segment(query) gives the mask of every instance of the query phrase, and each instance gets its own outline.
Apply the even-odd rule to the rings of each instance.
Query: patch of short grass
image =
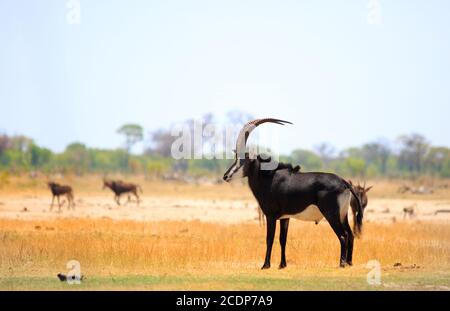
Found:
[[[351,276],[338,276],[328,273],[323,273],[319,276],[309,275],[299,277],[296,273],[293,277],[281,277],[252,274],[238,275],[234,274],[226,275],[213,275],[205,276],[195,275],[173,276],[140,275],[126,276],[90,276],[79,284],[69,284],[65,282],[61,282],[55,277],[0,277],[0,290],[7,290],[263,290],[267,291],[288,290],[420,290],[450,290],[450,272],[440,271],[431,273],[425,272],[404,273],[400,272],[391,273],[382,277],[382,284],[377,286],[368,284],[363,273]]]

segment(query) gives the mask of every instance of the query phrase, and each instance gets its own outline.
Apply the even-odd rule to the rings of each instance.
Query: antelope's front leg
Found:
[[[280,222],[280,237],[279,237],[281,248],[281,261],[279,267],[279,269],[283,269],[287,266],[286,261],[285,250],[286,246],[287,238],[289,223],[289,218],[285,219],[281,219]]]
[[[267,225],[266,246],[266,255],[264,264],[261,269],[266,269],[270,268],[270,264],[271,254],[274,238],[276,229],[276,218],[272,217],[267,217]]]
[[[134,193],[135,196],[137,201],[137,205],[139,206],[140,200],[140,198],[138,194],[136,193],[138,192]]]
[[[58,194],[57,198],[58,206],[58,212],[61,212],[61,207],[60,198]]]
[[[50,210],[51,212],[54,204],[54,200],[55,196],[54,197],[53,195],[52,200],[50,208]]]

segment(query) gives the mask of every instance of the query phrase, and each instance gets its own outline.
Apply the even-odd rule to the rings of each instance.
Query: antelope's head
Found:
[[[273,123],[282,125],[287,124],[293,124],[287,121],[271,118],[266,118],[262,119],[257,119],[249,122],[245,124],[239,133],[237,140],[235,152],[235,158],[231,166],[228,168],[223,177],[223,179],[227,182],[231,181],[234,176],[243,177],[248,176],[250,166],[255,160],[255,158],[250,156],[246,149],[246,143],[248,139],[250,133],[258,126],[264,123]],[[262,159],[258,155],[257,159]]]
[[[363,209],[365,209],[368,203],[368,198],[367,194],[369,191],[373,186],[366,187],[366,183],[364,182],[363,186],[359,184],[355,185],[350,181],[349,182],[351,186],[352,184],[352,186],[359,198]]]
[[[103,191],[106,187],[111,187],[112,184],[113,183],[105,178],[103,178],[103,189],[102,187]]]

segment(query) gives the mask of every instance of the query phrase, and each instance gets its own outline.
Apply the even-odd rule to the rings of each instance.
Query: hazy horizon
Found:
[[[368,24],[368,0],[339,2],[323,1],[228,1],[224,2],[198,1],[79,1],[81,7],[80,24],[68,23],[68,1],[43,0],[38,2],[2,0],[0,4],[0,132],[10,135],[22,134],[33,138],[38,144],[59,152],[72,142],[82,142],[91,147],[112,148],[122,146],[123,138],[115,132],[124,123],[138,123],[146,129],[145,133],[211,112],[222,122],[229,110],[240,110],[258,117],[275,117],[291,121],[294,125],[280,129],[280,152],[285,153],[297,148],[310,149],[322,142],[327,142],[340,150],[380,139],[394,140],[401,134],[421,133],[434,145],[450,147],[450,39],[449,1],[431,1],[379,0],[381,7],[380,24]]]

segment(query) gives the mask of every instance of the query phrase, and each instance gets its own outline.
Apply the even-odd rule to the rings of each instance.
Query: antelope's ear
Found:
[[[369,190],[374,186],[369,186],[369,187],[365,189],[365,191],[366,193],[370,191]]]
[[[351,180],[349,179],[348,181],[351,186],[353,186],[353,184]]]

